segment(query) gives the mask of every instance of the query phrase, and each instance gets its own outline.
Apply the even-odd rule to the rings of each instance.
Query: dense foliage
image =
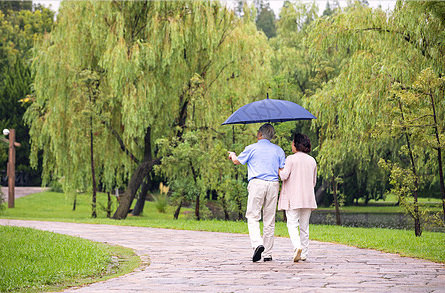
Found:
[[[40,6],[33,6],[31,1],[4,1],[0,3],[0,43],[0,124],[2,128],[16,129],[16,141],[20,142],[21,146],[16,153],[16,170],[20,172],[24,171],[28,178],[19,179],[19,184],[40,184],[40,171],[31,171],[29,160],[30,151],[28,129],[23,120],[23,116],[28,105],[29,96],[32,92],[31,85],[33,81],[30,70],[30,66],[32,55],[32,49],[35,42],[42,38],[43,34],[51,31],[54,20],[54,12]],[[0,170],[5,170],[8,158],[7,144],[1,143],[0,160]]]
[[[441,190],[435,194],[444,199],[442,153],[444,133],[443,78],[444,59],[442,53],[445,49],[443,41],[443,19],[437,17],[443,9],[442,3],[398,2],[394,11],[388,13],[357,4],[326,18],[319,19],[311,29],[308,39],[311,43],[310,52],[316,62],[331,63],[340,60],[339,69],[335,76],[327,80],[320,90],[306,100],[308,107],[318,112],[317,126],[319,130],[320,153],[318,157],[321,175],[343,179],[344,187],[348,186],[345,180],[351,170],[361,188],[355,193],[376,194],[386,179],[376,165],[380,159],[396,162],[389,170],[396,173],[401,168],[407,170],[411,175],[402,176],[405,182],[399,183],[393,175],[391,185],[402,187],[391,190],[401,196],[401,204],[407,203],[403,199],[407,192],[411,199],[408,209],[416,221],[416,234],[420,235],[420,213],[417,201],[418,193],[423,190],[435,190],[440,184]],[[330,66],[321,64],[321,69]]]
[[[319,165],[318,202],[330,204],[334,190],[340,201],[347,204],[384,198],[388,190],[399,195],[400,201],[416,221],[416,234],[421,235],[421,215],[417,198],[425,194],[442,199],[445,209],[443,169],[444,123],[444,43],[445,6],[443,2],[399,1],[392,12],[368,7],[366,1],[351,3],[345,8],[328,6],[321,14],[315,4],[286,1],[276,22],[276,36],[258,31],[262,10],[239,1],[236,14],[217,1],[144,1],[70,2],[62,2],[56,27],[36,48],[33,66],[35,101],[26,113],[33,149],[32,163],[37,164],[37,152],[43,151],[44,181],[63,180],[65,190],[81,191],[95,188],[95,178],[106,191],[127,186],[114,218],[124,218],[142,183],[158,176],[171,187],[169,197],[179,210],[183,204],[194,203],[196,219],[209,213],[203,199],[217,199],[225,218],[243,218],[245,198],[245,167],[233,167],[226,159],[227,150],[240,151],[255,140],[256,126],[221,126],[222,122],[235,110],[246,103],[264,98],[268,92],[272,97],[296,102],[308,108],[318,119],[311,122],[289,122],[276,125],[278,143],[290,154],[290,134],[297,131],[308,133],[313,143],[313,154]]]
[[[115,215],[116,219],[124,217],[143,179],[160,160],[155,151],[167,157],[174,154],[155,147],[158,139],[168,140],[169,144],[180,145],[184,143],[185,133],[199,131],[204,138],[197,143],[201,150],[210,149],[216,139],[231,136],[231,129],[218,127],[233,109],[260,95],[264,82],[269,77],[268,61],[271,51],[265,36],[257,31],[248,10],[243,20],[236,19],[233,13],[217,2],[175,2],[153,1],[113,2],[63,2],[60,11],[58,25],[39,47],[34,64],[36,100],[27,112],[27,119],[31,126],[32,142],[36,152],[43,149],[44,178],[45,182],[63,177],[65,191],[91,189],[92,165],[96,168],[95,176],[107,191],[129,184],[120,209]],[[166,179],[171,183],[179,175],[171,175],[175,171],[166,158],[163,162]],[[180,169],[195,181],[206,173],[195,165],[196,174]],[[36,157],[32,156],[33,163],[37,163]]]

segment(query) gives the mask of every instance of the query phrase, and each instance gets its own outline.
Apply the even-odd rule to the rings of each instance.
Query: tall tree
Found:
[[[258,16],[256,22],[257,29],[263,31],[268,38],[272,38],[276,36],[275,15],[274,11],[267,6],[265,7],[264,7],[259,11]]]
[[[362,170],[372,168],[381,157],[402,160],[397,157],[398,150],[392,151],[393,147],[405,144],[407,149],[420,151],[420,141],[405,135],[394,140],[385,135],[379,135],[381,124],[388,124],[389,115],[385,110],[395,89],[402,85],[412,87],[423,69],[430,66],[435,74],[441,74],[444,60],[442,55],[437,53],[444,51],[442,37],[439,32],[443,31],[443,20],[436,18],[431,8],[423,2],[398,2],[395,11],[389,15],[379,9],[371,9],[358,4],[349,7],[330,18],[319,21],[310,34],[309,39],[315,60],[323,60],[331,54],[344,56],[338,75],[326,83],[321,91],[307,99],[309,108],[318,112],[317,123],[322,131],[322,136],[328,138],[334,133],[340,144],[341,154],[326,149],[325,159],[319,162],[329,161],[352,156],[356,157]],[[423,163],[413,155],[408,164],[414,166],[416,171],[423,170]],[[416,228],[416,235],[420,236],[420,229]],[[413,192],[422,187],[420,184]],[[436,176],[439,177],[436,164]]]
[[[383,124],[383,129],[390,132],[391,135],[396,137],[402,135],[406,141],[406,146],[405,155],[409,158],[412,176],[406,176],[413,181],[408,185],[413,192],[414,200],[412,209],[407,200],[406,194],[400,191],[395,194],[400,194],[403,203],[416,222],[416,235],[420,236],[421,232],[420,227],[420,216],[418,200],[418,194],[420,181],[429,182],[439,181],[441,197],[443,202],[445,192],[442,157],[443,158],[444,139],[445,135],[443,119],[445,113],[439,102],[443,99],[443,94],[445,87],[445,82],[444,78],[440,78],[429,68],[422,71],[416,81],[408,87],[401,84],[394,86],[393,93],[390,97],[387,110],[388,116],[391,119],[387,125]],[[431,169],[438,168],[439,176],[433,176],[429,175]],[[401,166],[393,165],[393,169],[399,170]],[[437,161],[428,160],[429,157],[436,157]],[[390,168],[390,170],[394,178],[395,171]],[[400,184],[399,190],[405,185]],[[386,164],[387,169],[392,164]],[[419,165],[425,170],[419,169]],[[442,216],[443,224],[445,221]]]
[[[323,12],[323,16],[332,16],[330,15],[334,14],[334,9],[331,8],[330,3],[331,2],[327,1],[326,7],[324,11]]]
[[[31,1],[8,1],[0,3],[1,10],[0,15],[0,118],[0,124],[5,128],[12,128],[16,129],[16,138],[22,145],[17,153],[17,171],[24,171],[32,177],[28,183],[36,184],[40,183],[40,171],[31,171],[29,160],[30,149],[28,141],[29,140],[28,129],[22,119],[24,113],[28,105],[29,96],[32,92],[31,85],[33,81],[29,68],[32,49],[34,42],[42,38],[45,31],[50,33],[52,26],[54,17],[54,13],[48,9],[39,7],[32,11]],[[1,152],[0,157],[0,169],[6,166],[7,156],[7,152]]]
[[[156,139],[176,137],[180,144],[188,129],[209,129],[220,126],[222,117],[231,114],[224,101],[231,95],[236,95],[242,104],[261,91],[261,83],[268,75],[268,47],[265,38],[257,33],[250,14],[246,15],[241,22],[233,14],[218,2],[171,1],[149,1],[71,2],[62,2],[59,12],[57,26],[36,51],[36,58],[34,62],[36,100],[27,111],[27,120],[30,125],[31,140],[34,151],[33,163],[37,163],[35,155],[39,149],[43,151],[44,178],[46,182],[52,177],[64,177],[64,185],[68,190],[91,189],[91,171],[86,160],[90,153],[90,128],[94,131],[94,161],[97,177],[107,191],[128,181],[127,187],[113,218],[124,219],[144,178],[162,161],[159,157],[143,155],[148,150],[152,155]],[[86,70],[98,80],[94,102],[89,103],[82,90],[80,74]],[[92,128],[90,121],[87,117],[93,117]],[[195,94],[196,89],[203,93]]]
[[[33,7],[33,5],[32,1],[26,0],[20,0],[18,1],[1,1],[0,4],[0,9],[3,13],[4,14],[8,14],[12,11],[16,11],[27,10],[32,11]]]

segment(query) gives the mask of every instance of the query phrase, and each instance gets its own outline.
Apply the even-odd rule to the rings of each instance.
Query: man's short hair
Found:
[[[263,138],[270,140],[272,140],[274,136],[274,128],[271,124],[267,123],[258,128],[260,129],[257,131],[261,133]]]

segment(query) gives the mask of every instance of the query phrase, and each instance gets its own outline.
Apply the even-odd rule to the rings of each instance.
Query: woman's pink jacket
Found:
[[[303,152],[298,152],[287,157],[285,163],[285,167],[280,172],[280,177],[283,182],[278,205],[278,210],[284,210],[304,208],[309,208],[313,210],[317,208],[314,191],[317,175],[317,165],[315,159],[309,155]]]

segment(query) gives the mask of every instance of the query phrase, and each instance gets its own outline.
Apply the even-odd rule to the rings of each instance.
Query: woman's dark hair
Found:
[[[311,150],[311,144],[310,140],[307,136],[307,135],[299,133],[296,133],[294,136],[294,144],[297,151],[300,151],[305,153],[309,153]]]

